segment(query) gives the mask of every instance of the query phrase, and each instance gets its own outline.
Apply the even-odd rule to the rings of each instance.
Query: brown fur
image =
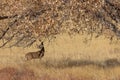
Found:
[[[25,58],[28,60],[35,59],[39,59],[37,58],[41,59],[44,55],[44,51],[45,52],[43,43],[42,41],[41,46],[42,46],[40,51],[34,52],[30,52],[25,55]]]

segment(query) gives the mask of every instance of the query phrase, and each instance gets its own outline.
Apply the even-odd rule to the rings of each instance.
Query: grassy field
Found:
[[[46,49],[45,55],[41,60],[37,59],[29,61],[26,61],[24,55],[28,52],[35,51],[39,50],[36,48],[36,44],[28,48],[17,48],[15,47],[7,49],[6,48],[0,49],[0,80],[120,80],[120,64],[119,60],[120,54],[120,50],[119,43],[114,40],[115,41],[111,42],[103,37],[95,38],[97,39],[93,38],[92,40],[86,41],[89,39],[85,39],[86,35],[82,36],[78,35],[72,36],[71,37],[66,34],[62,34],[57,36],[56,35],[56,39],[51,41],[52,42],[45,41],[45,51]],[[89,36],[86,37],[89,38]]]

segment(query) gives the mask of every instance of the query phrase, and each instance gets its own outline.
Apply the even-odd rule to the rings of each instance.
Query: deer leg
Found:
[[[41,57],[45,56],[44,55],[44,53],[42,53]]]
[[[44,55],[44,53],[41,53],[39,57],[42,58]]]

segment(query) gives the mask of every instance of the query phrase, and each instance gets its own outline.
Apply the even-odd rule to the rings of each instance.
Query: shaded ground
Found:
[[[0,80],[36,80],[36,78],[33,72],[34,71],[28,70],[19,70],[15,68],[9,67],[7,67],[0,70]]]
[[[63,66],[59,65],[60,69],[59,67],[59,69],[54,67],[53,65],[51,68],[48,68],[49,66],[42,68],[38,66],[33,65],[35,66],[31,69],[26,69],[26,67],[23,68],[23,67],[19,69],[17,68],[11,67],[7,67],[0,69],[0,80],[120,80],[119,71],[120,73],[120,66],[115,62],[116,63],[110,61],[111,62],[110,67],[109,64],[104,68],[103,66],[94,64],[94,63],[88,61],[84,61],[82,62],[81,60],[81,62],[77,64],[79,65],[74,64],[77,62],[72,63],[75,65],[71,67],[69,66],[68,68],[68,65],[72,65],[71,63],[73,62],[68,62],[68,64],[66,67],[66,63],[64,66],[67,68],[61,68]],[[37,72],[40,74],[36,74],[36,70],[37,69]],[[109,62],[108,60],[104,62],[107,62],[105,63]],[[34,67],[38,67],[36,68]]]
[[[59,78],[55,78],[50,76],[46,74],[47,75],[43,75],[40,77],[36,77],[34,73],[30,70],[26,70],[20,71],[18,69],[11,67],[7,67],[0,70],[0,80],[59,80]],[[83,77],[81,78],[74,77],[69,74],[67,78],[65,79],[70,80],[91,80],[93,79]]]
[[[48,68],[59,68],[57,69],[62,68],[60,69],[65,68],[69,68],[76,67],[87,66],[91,65],[96,66],[100,68],[113,68],[117,66],[120,66],[120,62],[116,59],[108,59],[104,61],[99,62],[97,61],[83,60],[75,60],[67,59],[65,60],[57,61],[53,61],[49,60],[49,61],[42,62],[42,66],[43,65]]]

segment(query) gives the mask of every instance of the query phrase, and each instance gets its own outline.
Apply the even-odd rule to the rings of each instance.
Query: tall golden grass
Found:
[[[37,51],[35,44],[32,46],[28,48],[20,48],[14,47],[10,49],[0,49],[0,76],[3,75],[4,69],[5,69],[6,74],[12,71],[14,72],[14,70],[16,71],[15,74],[10,73],[11,75],[12,76],[18,74],[19,77],[22,77],[22,78],[16,80],[19,80],[64,80],[120,80],[120,69],[119,58],[120,54],[119,53],[120,51],[119,42],[114,43],[116,42],[115,41],[111,42],[103,37],[103,36],[99,38],[95,39],[94,37],[92,40],[86,41],[84,40],[87,40],[85,35],[83,36],[78,35],[72,36],[71,37],[66,34],[56,35],[56,39],[50,42],[45,41],[45,51],[46,49],[45,55],[41,60],[37,59],[32,60],[28,61],[25,61],[25,55],[27,52],[36,51]],[[31,79],[30,75],[34,76]],[[3,80],[5,79],[2,76]],[[30,70],[30,74],[28,74],[29,72]],[[87,38],[89,37],[88,35]]]

